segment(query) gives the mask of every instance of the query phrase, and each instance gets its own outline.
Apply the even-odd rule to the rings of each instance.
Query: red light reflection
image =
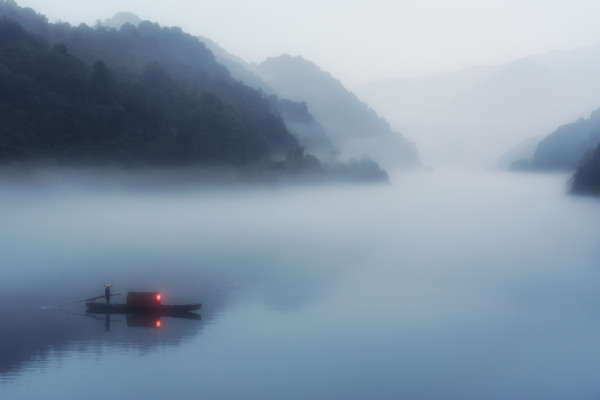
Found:
[[[156,322],[156,327],[159,328],[161,327],[161,322],[162,321],[158,320]]]
[[[158,301],[159,303],[161,299],[161,295],[158,293],[156,296],[157,303]]]

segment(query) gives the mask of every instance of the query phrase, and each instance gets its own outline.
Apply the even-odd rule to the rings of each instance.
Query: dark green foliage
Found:
[[[358,159],[352,159],[345,164],[339,164],[332,166],[331,173],[336,179],[341,180],[357,182],[388,182],[388,175],[386,171],[381,168],[377,163],[366,157]]]
[[[573,177],[572,184],[572,192],[580,194],[587,194],[600,195],[600,144],[594,150],[589,152],[584,158],[577,169]]]
[[[318,159],[311,155],[305,154],[303,148],[296,148],[289,151],[286,157],[284,164],[286,170],[294,174],[318,174],[323,172],[323,169]]]
[[[296,177],[306,181],[317,182],[338,181],[355,183],[378,182],[389,182],[388,173],[380,167],[377,163],[366,157],[358,159],[352,159],[345,163],[335,161],[323,166],[316,157],[305,153],[303,148],[296,148],[288,152],[284,161],[273,163],[273,171],[283,174],[287,177]]]
[[[101,27],[91,28],[85,25],[52,24],[32,10],[20,8],[11,0],[0,0],[0,62],[0,162],[40,160],[64,163],[114,164],[124,166],[161,166],[205,165],[253,171],[277,170],[292,175],[301,173],[323,175],[323,169],[318,159],[302,150],[270,99],[259,92],[233,79],[201,41],[177,28],[162,28],[155,23],[141,22],[137,28],[127,24],[119,30]]]
[[[217,95],[176,79],[163,67],[156,63],[146,66],[137,79],[130,82],[119,81],[115,73],[101,60],[89,66],[70,55],[65,44],[50,45],[43,40],[28,33],[18,23],[2,18],[0,25],[0,116],[2,123],[0,130],[0,158],[4,160],[35,159],[47,159],[77,161],[111,161],[124,164],[139,164],[146,165],[207,163],[225,165],[241,165],[267,159],[274,150],[286,151],[296,146],[295,138],[288,133],[279,117],[268,111],[268,102],[250,89],[227,83],[229,92],[223,97],[233,98],[240,94],[249,101],[240,103],[253,118],[246,118],[234,105],[225,102]],[[253,107],[267,111],[253,113]]]
[[[152,108],[142,99],[132,100],[126,87],[118,88],[106,66],[99,61],[91,69],[78,60],[68,55],[64,46],[51,47],[42,40],[29,34],[15,22],[3,18],[0,22],[0,30],[3,34],[0,43],[0,121],[0,159],[5,160],[34,159],[67,159],[81,161],[110,157],[123,162],[132,162],[145,155],[144,146],[150,144],[146,137],[160,137],[161,123],[151,124],[147,117],[154,114]],[[136,100],[139,106],[136,114],[129,109]]]
[[[284,123],[261,93],[233,79],[226,68],[215,60],[214,56],[198,38],[185,33],[179,28],[162,28],[158,24],[145,21],[136,26],[125,25],[119,30],[100,26],[94,29],[84,25],[72,27],[67,24],[48,24],[44,17],[38,16],[37,22],[32,22],[33,17],[28,13],[28,18],[23,18],[24,11],[16,12],[13,7],[7,7],[0,4],[0,12],[8,8],[8,15],[14,15],[20,23],[22,17],[33,32],[42,36],[51,43],[63,43],[70,53],[90,65],[101,59],[113,71],[116,79],[121,82],[135,84],[148,67],[154,65],[160,67],[164,75],[186,92],[198,95],[207,92],[212,93],[225,103],[233,107],[238,114],[246,121],[248,127],[265,142],[273,154],[285,155],[289,149],[297,146],[297,141],[287,130]]]

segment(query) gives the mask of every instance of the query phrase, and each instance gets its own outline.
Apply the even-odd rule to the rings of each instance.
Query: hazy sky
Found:
[[[120,11],[131,11],[143,19],[153,20],[163,25],[177,25],[190,33],[209,37],[230,52],[250,62],[259,62],[268,57],[286,53],[303,56],[340,79],[350,87],[383,77],[425,75],[476,65],[494,64],[549,50],[567,50],[600,42],[600,1],[596,0],[289,0],[160,0],[17,0],[18,5],[31,7],[54,21],[58,19],[74,24],[82,22],[91,25]]]

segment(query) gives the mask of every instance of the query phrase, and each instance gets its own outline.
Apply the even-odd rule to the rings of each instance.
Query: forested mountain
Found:
[[[274,151],[284,153],[294,144],[295,140],[287,131],[281,119],[272,110],[268,100],[253,89],[234,80],[225,67],[217,63],[212,53],[196,38],[183,32],[178,28],[162,28],[158,25],[146,21],[140,23],[137,28],[127,24],[119,30],[101,27],[94,29],[84,25],[74,28],[66,24],[36,24],[36,32],[51,42],[64,44],[71,54],[89,64],[101,60],[114,71],[116,78],[121,81],[132,83],[136,82],[141,74],[145,74],[149,66],[153,66],[153,78],[166,80],[162,84],[169,85],[169,80],[194,93],[211,93],[218,97],[223,103],[231,105],[251,126],[261,133]],[[162,101],[164,106],[172,104],[167,97],[154,96],[157,101]],[[159,87],[162,82],[156,82]]]
[[[280,112],[288,128],[298,139],[300,144],[310,152],[329,162],[335,161],[340,152],[332,142],[325,129],[313,116],[309,111],[306,101],[293,101],[286,98],[281,98],[279,93],[269,85],[255,72],[256,66],[251,65],[231,54],[209,39],[202,37],[203,41],[213,53],[219,62],[226,66],[232,75],[236,79],[269,95],[272,105]]]
[[[85,25],[52,24],[32,10],[20,8],[11,0],[0,1],[1,28],[0,43],[0,82],[2,90],[0,114],[4,123],[0,128],[0,157],[4,160],[37,159],[43,158],[64,162],[111,162],[128,165],[212,165],[240,168],[267,169],[280,172],[309,172],[323,174],[323,169],[316,158],[304,152],[287,128],[272,99],[234,79],[202,42],[176,28],[163,28],[151,22],[140,22],[137,27],[127,24],[118,30],[101,26],[91,28]],[[379,169],[380,174],[375,179],[385,178],[385,173]]]
[[[295,135],[302,146],[309,152],[328,162],[336,161],[337,156],[337,151],[321,124],[309,113],[305,102],[298,102],[280,98],[276,95],[270,95],[268,98],[273,106],[281,115],[289,131]]]
[[[336,163],[338,153],[345,153],[345,143],[341,141],[333,142],[331,132],[324,126],[316,115],[309,110],[310,106],[302,99],[293,99],[269,85],[255,70],[252,65],[248,64],[239,58],[229,53],[208,38],[199,38],[212,53],[220,64],[226,66],[234,79],[258,90],[269,100],[271,107],[281,115],[287,128],[298,140],[300,145],[309,152],[330,163]],[[138,19],[133,15],[121,12],[107,22],[119,21],[124,22],[129,21],[139,25]],[[357,117],[351,114],[338,113],[337,118],[350,120]],[[349,156],[362,157],[365,153],[369,153],[368,149],[361,149],[361,151],[354,152]],[[390,145],[389,141],[384,140],[379,143],[375,143],[374,147],[384,148]],[[362,136],[369,136],[372,132],[368,132]],[[345,132],[350,137],[352,132]]]
[[[111,77],[111,71],[100,61],[92,67],[67,54],[65,47],[60,45],[52,47],[45,41],[28,33],[17,23],[3,18],[0,22],[0,121],[0,159],[5,160],[64,157],[68,156],[77,159],[102,156],[120,157],[134,150],[142,151],[140,144],[149,146],[160,145],[158,141],[150,144],[155,138],[164,137],[164,121],[161,115],[132,88],[117,85]],[[153,157],[151,149],[147,148],[143,150]]]
[[[268,59],[255,67],[254,72],[271,88],[280,95],[295,101],[306,102],[309,111],[324,128],[333,143],[343,156],[352,157],[367,155],[388,167],[413,167],[419,165],[419,159],[415,146],[398,133],[392,131],[388,123],[344,87],[339,81],[310,62],[301,57],[283,56]]]
[[[572,186],[572,192],[579,194],[585,194],[600,195],[600,143],[596,148],[588,152],[581,161],[573,177]]]
[[[349,157],[368,155],[390,167],[413,167],[419,164],[418,156],[415,146],[396,132],[392,132],[387,122],[378,116],[354,95],[346,90],[341,83],[311,63],[299,57],[282,56],[275,59],[270,59],[260,65],[249,64],[231,54],[210,40],[203,38],[204,43],[213,51],[219,62],[226,66],[235,78],[266,93],[270,94],[275,108],[281,113],[288,128],[309,151],[324,159],[334,159],[338,155]],[[273,71],[265,73],[265,64],[280,62],[284,64],[289,61],[291,70],[285,72],[285,65],[277,72],[285,82],[272,82]],[[316,88],[310,92],[299,92],[292,86],[295,81],[305,88]]]
[[[113,72],[103,61],[96,61],[91,67],[70,55],[63,44],[51,46],[42,39],[26,32],[19,24],[4,18],[0,22],[0,54],[2,97],[2,133],[0,140],[3,159],[11,159],[39,157],[79,160],[106,159],[127,163],[159,164],[186,164],[194,162],[207,162],[239,165],[264,159],[278,146],[286,146],[285,151],[294,148],[296,141],[284,128],[271,130],[272,136],[280,134],[281,140],[270,141],[264,137],[232,107],[225,104],[211,92],[195,92],[179,84],[158,64],[151,64],[143,70],[133,85],[116,80]]]
[[[275,94],[275,91],[264,82],[257,74],[252,71],[251,65],[242,59],[230,53],[209,38],[200,36],[199,38],[212,52],[219,63],[227,67],[227,68],[233,77],[247,85],[267,94]]]
[[[570,172],[575,171],[571,182],[572,193],[600,195],[600,108],[592,113],[588,119],[581,118],[575,122],[561,126],[538,143],[532,158],[519,160],[513,163],[511,170],[537,171],[565,171]]]
[[[575,122],[561,126],[538,143],[537,147],[531,159],[521,160],[514,163],[512,168],[519,169],[525,169],[542,171],[545,170],[558,170],[573,171],[579,164],[585,154],[597,146],[600,142],[600,108],[592,113],[588,119],[581,118]]]

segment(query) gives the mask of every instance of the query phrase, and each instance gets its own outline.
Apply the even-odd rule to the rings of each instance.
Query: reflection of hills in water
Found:
[[[0,335],[0,376],[17,374],[33,363],[38,364],[48,359],[49,355],[60,355],[75,348],[82,353],[97,351],[98,346],[116,347],[122,350],[134,349],[143,352],[150,352],[165,346],[176,347],[199,334],[206,319],[206,314],[189,313],[175,316],[155,315],[150,314],[140,315],[114,314],[85,314],[85,304],[81,303],[62,307],[40,307],[30,300],[25,304],[16,302],[15,299],[5,299],[0,307],[0,314],[5,317]]]

